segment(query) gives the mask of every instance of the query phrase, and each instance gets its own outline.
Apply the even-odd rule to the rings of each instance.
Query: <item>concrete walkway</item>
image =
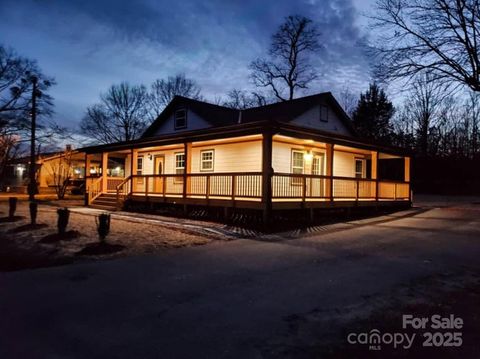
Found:
[[[352,224],[351,228],[294,238],[257,238],[215,243],[205,246],[169,250],[156,255],[0,274],[0,358],[255,358],[270,357],[292,334],[291,318],[301,318],[305,313],[320,312],[327,318],[337,318],[350,308],[367,310],[370,298],[386,296],[396,289],[428,276],[480,270],[480,206],[472,204],[452,205],[448,207],[419,212],[387,220]],[[328,335],[333,329],[326,324],[320,332],[302,332],[302,336],[319,337]]]

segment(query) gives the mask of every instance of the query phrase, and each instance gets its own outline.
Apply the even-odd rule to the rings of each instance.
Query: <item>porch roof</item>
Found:
[[[402,155],[411,155],[411,152],[405,149],[397,147],[387,146],[354,137],[337,134],[325,131],[308,128],[281,122],[268,120],[237,124],[219,127],[215,127],[192,131],[188,131],[176,134],[171,134],[106,144],[85,147],[77,150],[89,154],[94,153],[118,151],[137,148],[168,145],[182,143],[202,141],[266,133],[279,134],[302,139],[306,139],[369,150],[375,150],[388,153]]]

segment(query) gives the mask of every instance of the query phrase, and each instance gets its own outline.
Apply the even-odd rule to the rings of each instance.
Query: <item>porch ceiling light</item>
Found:
[[[311,151],[308,151],[304,153],[304,159],[307,161],[311,161],[313,159],[313,155]]]

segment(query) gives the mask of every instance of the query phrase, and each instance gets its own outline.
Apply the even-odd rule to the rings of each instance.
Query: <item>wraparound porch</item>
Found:
[[[365,206],[373,206],[410,203],[410,158],[402,154],[345,139],[335,139],[290,127],[284,131],[280,128],[263,127],[227,134],[223,131],[202,136],[187,136],[182,139],[166,139],[152,143],[129,144],[121,148],[102,148],[102,152],[87,152],[86,163],[90,176],[87,180],[87,204],[94,204],[100,197],[108,195],[110,200],[119,209],[126,200],[141,202],[166,203],[232,208],[248,208],[264,210],[264,220],[272,210],[280,209]],[[394,162],[399,172],[394,179],[381,175],[380,169]],[[243,171],[231,171],[234,167]]]

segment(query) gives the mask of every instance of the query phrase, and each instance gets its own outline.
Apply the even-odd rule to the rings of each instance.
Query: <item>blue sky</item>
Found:
[[[15,49],[19,54],[36,59],[45,73],[55,77],[57,84],[51,92],[55,99],[56,110],[55,121],[75,129],[87,106],[97,102],[99,95],[111,85],[125,80],[131,83],[148,85],[156,79],[182,73],[198,82],[205,97],[211,101],[222,96],[232,88],[251,89],[248,66],[251,60],[266,53],[271,36],[286,15],[295,14],[305,15],[316,21],[320,29],[322,49],[314,61],[320,77],[308,92],[337,91],[346,85],[353,91],[363,90],[370,80],[369,63],[360,45],[368,40],[367,21],[361,14],[369,12],[374,0],[313,0],[303,1],[281,0],[246,0],[238,1],[216,0],[205,1],[185,0],[168,1],[156,0],[121,1],[111,0],[0,0],[0,42]]]

